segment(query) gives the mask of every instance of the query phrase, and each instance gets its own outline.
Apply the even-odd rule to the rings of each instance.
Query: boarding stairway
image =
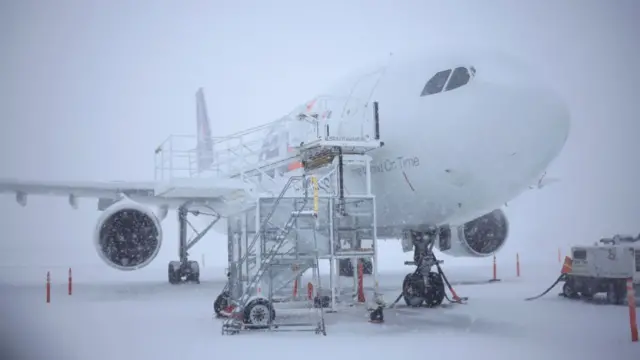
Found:
[[[192,137],[172,136],[156,149],[156,196],[188,201],[190,205],[204,205],[227,219],[229,266],[229,281],[225,290],[228,295],[222,334],[230,334],[249,329],[282,329],[289,326],[324,334],[323,309],[319,307],[317,321],[298,323],[274,322],[270,315],[265,322],[252,317],[258,305],[272,310],[280,291],[311,269],[317,295],[321,288],[318,263],[320,259],[330,259],[333,270],[335,259],[348,258],[375,257],[374,249],[359,249],[358,241],[363,238],[376,240],[375,200],[371,192],[369,152],[381,147],[378,104],[351,98],[321,97],[315,99],[313,111],[307,106],[271,123],[208,141]],[[209,143],[211,160],[203,167],[203,145]],[[351,188],[360,188],[361,192],[346,193],[346,182],[356,179]],[[335,307],[335,287],[331,275],[331,307]],[[340,245],[345,238],[352,242],[351,248],[343,249]],[[323,192],[320,191],[319,181],[323,182]]]
[[[222,325],[222,334],[235,334],[243,330],[260,329],[281,331],[293,327],[298,331],[313,331],[324,334],[324,307],[335,307],[336,293],[332,274],[329,286],[331,304],[320,305],[322,287],[318,263],[320,259],[329,259],[333,268],[335,259],[350,258],[356,260],[365,257],[375,257],[374,249],[353,249],[342,250],[338,244],[341,239],[357,240],[363,236],[375,240],[375,207],[373,195],[345,195],[342,191],[320,195],[317,174],[310,175],[312,192],[304,185],[307,174],[290,178],[277,197],[259,197],[255,208],[230,217],[228,233],[229,266],[228,301],[231,308],[222,314],[226,317]],[[312,276],[314,280],[313,288],[317,290],[312,300],[317,318],[313,321],[277,321],[274,316],[262,317],[262,321],[256,321],[252,314],[257,307],[262,307],[262,314],[269,314],[278,301],[277,293],[309,269],[313,270]],[[287,195],[296,183],[302,183],[302,194]],[[333,165],[342,164],[343,168],[338,175],[347,167],[341,156],[329,164]],[[337,174],[334,168],[324,176]]]
[[[300,163],[299,175],[290,177],[277,196],[259,196],[255,205],[228,219],[232,225],[229,229],[229,303],[233,306],[222,326],[223,334],[231,334],[250,329],[282,330],[293,327],[298,331],[312,331],[325,334],[323,309],[325,305],[316,306],[316,320],[296,321],[279,321],[269,316],[262,322],[254,321],[251,315],[256,306],[264,306],[263,313],[271,313],[280,290],[284,289],[305,272],[311,269],[316,291],[313,303],[317,302],[322,288],[318,263],[322,259],[330,259],[333,268],[335,259],[374,256],[374,250],[351,249],[343,250],[337,244],[342,237],[352,239],[354,244],[363,236],[375,239],[375,207],[370,185],[370,158],[366,153],[382,146],[379,135],[378,105],[374,102],[373,123],[370,136],[347,136],[337,133],[335,137],[331,137],[331,124],[320,125],[315,116],[310,123],[315,127],[311,141],[301,141],[299,146],[295,147],[295,157],[285,156],[285,160]],[[345,175],[351,167],[363,170],[360,185],[362,194],[345,194]],[[246,170],[247,178],[277,177],[275,173],[267,173],[272,169],[266,166],[261,169]],[[242,249],[240,238],[234,234],[254,234]],[[331,307],[335,307],[335,288],[332,275],[330,283]],[[321,196],[319,189],[319,181],[329,185],[327,191]],[[276,165],[281,167],[281,160],[277,159]]]

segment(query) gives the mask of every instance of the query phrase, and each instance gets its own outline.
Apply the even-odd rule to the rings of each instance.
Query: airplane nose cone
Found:
[[[505,55],[497,58],[499,71],[492,72],[488,81],[496,85],[495,103],[501,112],[502,117],[497,117],[505,120],[497,120],[504,131],[503,135],[512,138],[507,140],[514,153],[518,153],[529,160],[547,165],[560,153],[568,138],[571,126],[571,115],[567,104],[564,100],[541,75],[533,68],[517,59]]]
[[[557,93],[537,82],[524,82],[499,84],[486,93],[491,93],[483,99],[483,112],[492,125],[490,135],[485,138],[479,137],[474,146],[474,158],[491,160],[477,162],[472,172],[477,182],[484,185],[475,190],[473,196],[488,203],[495,199],[508,201],[536,182],[562,150],[568,138],[571,126],[571,117],[567,104]]]
[[[531,136],[529,141],[525,141],[539,154],[536,157],[546,166],[561,152],[569,136],[571,125],[571,115],[567,104],[556,92],[547,88],[538,88],[529,90],[530,106],[531,112],[522,119],[525,124],[525,128],[531,130]]]
[[[514,117],[509,124],[503,124],[510,138],[506,140],[508,153],[503,169],[508,171],[511,175],[506,177],[506,187],[515,193],[528,181],[532,182],[544,173],[553,160],[560,154],[565,145],[569,135],[571,126],[571,117],[569,109],[564,100],[556,93],[548,88],[536,86],[511,92],[510,102]]]
[[[544,149],[548,154],[552,158],[556,156],[564,146],[568,138],[571,126],[571,118],[569,108],[563,99],[555,92],[549,89],[541,88],[536,89],[531,89],[529,97],[531,103],[529,107],[531,111],[529,115],[524,117],[525,127],[531,131],[533,136],[538,138],[532,139],[533,145],[538,149]]]

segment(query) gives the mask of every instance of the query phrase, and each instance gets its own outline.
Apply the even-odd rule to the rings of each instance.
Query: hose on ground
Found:
[[[536,296],[530,297],[531,298],[526,298],[525,301],[529,301],[537,299],[542,297],[551,291],[557,284],[565,279],[565,274],[561,274],[555,282],[547,289],[542,293]]]

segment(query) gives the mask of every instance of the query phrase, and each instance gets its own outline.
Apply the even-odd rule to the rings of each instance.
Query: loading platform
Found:
[[[372,259],[372,275],[377,285],[377,249],[375,198],[371,190],[371,158],[367,153],[384,145],[380,138],[378,103],[358,102],[353,99],[317,98],[315,111],[291,114],[275,122],[247,130],[222,138],[212,138],[209,142],[197,137],[171,136],[156,149],[156,194],[167,198],[184,199],[185,205],[180,218],[185,223],[190,208],[211,208],[217,215],[212,224],[222,218],[226,219],[228,251],[228,284],[216,301],[216,314],[223,317],[222,330],[224,334],[233,334],[249,329],[281,330],[292,329],[326,333],[323,318],[325,309],[337,312],[339,287],[337,261],[351,258],[353,269],[362,258]],[[304,319],[276,316],[276,308],[301,286],[302,276],[311,276],[309,295],[305,298],[311,305],[296,308],[310,311]],[[340,101],[351,106],[361,105],[359,111],[331,115],[328,106]],[[328,261],[330,270],[329,284],[320,284],[320,261]],[[181,263],[187,262],[187,249],[194,245],[194,241],[181,240]],[[345,178],[362,184],[345,192]],[[357,283],[354,276],[353,298],[357,301]],[[363,248],[362,241],[371,241],[371,247]],[[186,236],[186,226],[181,226],[181,238]],[[198,241],[205,234],[196,232]],[[375,287],[374,299],[380,295]]]

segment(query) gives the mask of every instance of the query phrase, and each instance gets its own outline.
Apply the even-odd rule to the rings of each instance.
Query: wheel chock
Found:
[[[371,311],[370,310],[369,318],[369,322],[374,323],[383,323],[384,321],[383,306],[379,306]]]

